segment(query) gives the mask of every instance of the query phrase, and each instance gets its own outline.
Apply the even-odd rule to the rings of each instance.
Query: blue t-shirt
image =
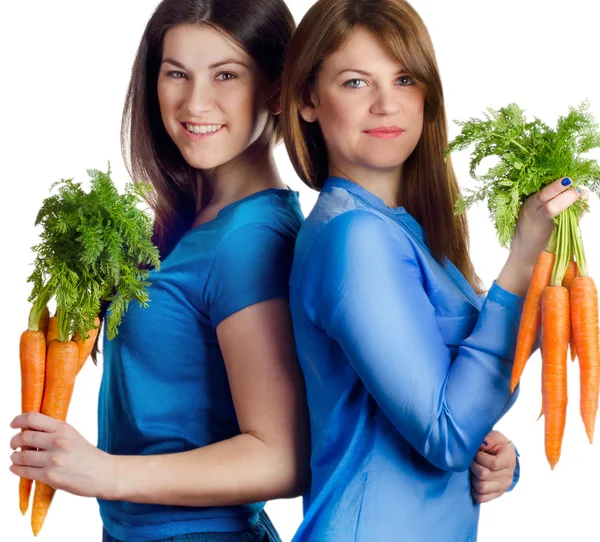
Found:
[[[196,449],[240,434],[225,367],[216,334],[217,325],[230,315],[248,306],[273,298],[288,298],[288,283],[296,235],[303,220],[297,192],[283,189],[266,189],[227,206],[214,219],[187,232],[161,265],[160,272],[150,272],[149,305],[146,309],[132,302],[113,341],[104,338],[104,366],[99,398],[98,447],[108,453],[122,455],[166,454]],[[225,507],[181,507],[98,500],[104,526],[110,535],[126,542],[144,542],[194,532],[240,531],[253,526],[264,503]]]
[[[329,178],[298,236],[291,278],[290,302],[299,359],[305,378],[310,417],[312,483],[304,502],[305,518],[294,540],[317,542],[467,542],[476,539],[479,508],[471,496],[469,467],[488,432],[514,402],[509,385],[523,300],[494,283],[485,299],[477,295],[463,275],[448,260],[443,267],[431,255],[421,227],[404,208],[388,208],[381,199],[347,179]]]

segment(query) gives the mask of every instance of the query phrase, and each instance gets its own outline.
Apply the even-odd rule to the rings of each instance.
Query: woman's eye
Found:
[[[401,86],[411,86],[415,84],[415,83],[412,77],[408,75],[401,75],[397,80]]]
[[[181,79],[186,77],[186,75],[184,72],[172,70],[172,71],[167,72],[167,76],[176,79]]]
[[[228,81],[237,78],[236,74],[229,72],[223,72],[218,74],[216,78],[223,81]]]
[[[350,88],[362,88],[360,83],[364,83],[366,85],[365,81],[361,79],[352,79],[346,82],[345,81],[344,86]]]

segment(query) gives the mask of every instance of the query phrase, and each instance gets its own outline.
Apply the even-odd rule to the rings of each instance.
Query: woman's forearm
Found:
[[[244,504],[300,495],[307,481],[306,470],[302,466],[301,460],[288,450],[270,448],[266,443],[251,434],[247,433],[198,449],[180,453],[149,456],[112,456],[112,478],[114,482],[106,495],[100,498],[148,504],[157,504],[183,506],[223,506]]]
[[[525,297],[533,274],[533,266],[524,263],[516,258],[509,257],[495,282],[504,289],[520,297]]]

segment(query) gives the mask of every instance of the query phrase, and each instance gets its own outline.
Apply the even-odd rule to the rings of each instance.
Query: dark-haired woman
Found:
[[[469,256],[465,218],[452,212],[459,190],[450,162],[443,159],[447,136],[442,89],[432,44],[423,22],[411,6],[403,0],[318,0],[301,21],[287,56],[282,93],[282,123],[285,142],[298,175],[309,186],[320,190],[318,201],[299,232],[292,271],[290,299],[298,356],[304,373],[311,424],[311,487],[305,499],[305,518],[294,540],[317,542],[468,542],[476,540],[481,494],[494,498],[509,488],[515,468],[515,450],[507,439],[490,448],[487,435],[514,401],[509,384],[522,305],[536,259],[550,237],[553,217],[579,198],[567,179],[558,181],[531,197],[524,205],[508,260],[484,298]],[[496,468],[506,458],[504,473]]]
[[[13,454],[13,472],[75,494],[99,498],[105,541],[268,541],[280,539],[262,508],[266,500],[300,495],[307,480],[308,442],[303,384],[295,353],[287,296],[294,241],[303,219],[297,193],[288,189],[276,171],[272,151],[280,136],[278,113],[279,78],[295,22],[282,0],[166,0],[160,3],[147,25],[135,61],[123,119],[123,144],[133,178],[150,180],[154,186],[155,240],[161,252],[161,271],[150,273],[149,308],[130,305],[116,339],[104,342],[104,368],[99,400],[99,448],[92,446],[69,425],[41,415],[19,415],[12,427],[27,428],[10,443],[15,449],[27,444],[39,450]]]

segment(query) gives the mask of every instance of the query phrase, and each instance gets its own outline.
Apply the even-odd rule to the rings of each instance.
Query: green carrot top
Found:
[[[569,115],[559,118],[555,130],[536,118],[528,122],[523,111],[514,103],[498,110],[488,109],[484,119],[471,119],[466,122],[455,121],[462,129],[461,133],[450,143],[445,153],[446,157],[455,151],[464,150],[473,145],[470,163],[470,176],[483,185],[477,190],[468,190],[469,195],[460,197],[456,204],[456,212],[461,213],[477,202],[486,200],[501,245],[506,248],[512,239],[521,205],[527,197],[559,178],[568,176],[572,179],[574,188],[587,187],[593,192],[600,196],[600,166],[596,161],[583,156],[592,149],[600,147],[600,131],[586,101],[577,108],[569,108]],[[483,160],[491,156],[498,157],[498,162],[482,175],[477,175],[476,170]],[[579,213],[587,205],[580,200],[574,206],[573,212]]]
[[[151,242],[152,218],[137,207],[151,187],[144,183],[128,184],[123,195],[119,194],[111,179],[109,171],[88,170],[91,188],[87,193],[71,179],[63,180],[52,185],[51,189],[58,185],[58,193],[45,199],[36,219],[36,225],[42,225],[41,242],[32,248],[37,253],[34,270],[28,279],[34,285],[28,301],[34,301],[30,324],[35,330],[40,313],[53,296],[56,300],[59,335],[59,340],[68,340],[74,332],[86,339],[103,301],[113,301],[107,320],[108,337],[112,340],[118,331],[118,327],[130,301],[135,299],[145,307],[150,300],[146,288],[149,271],[140,267],[149,265],[159,269],[160,265],[158,249]]]

